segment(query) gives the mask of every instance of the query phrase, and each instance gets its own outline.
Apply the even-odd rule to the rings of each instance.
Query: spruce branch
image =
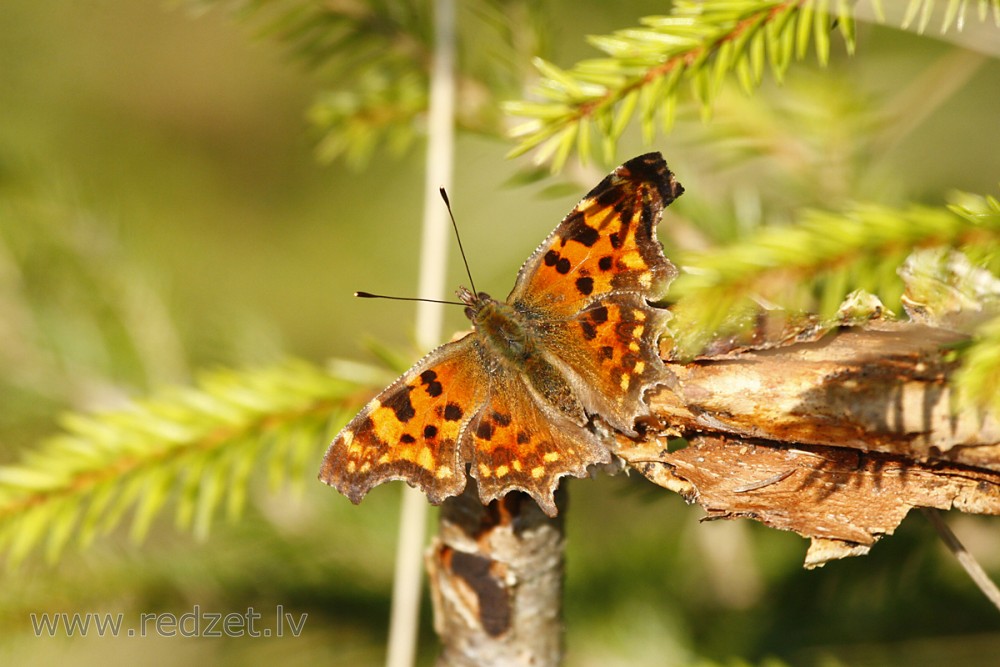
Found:
[[[327,79],[349,78],[363,68],[377,68],[386,62],[426,64],[430,51],[429,21],[424,3],[419,0],[370,0],[348,3],[324,3],[311,0],[183,0],[183,4],[195,13],[202,13],[218,7],[242,23],[249,25],[258,37],[273,41],[285,47],[292,56],[311,70],[320,70]]]
[[[1000,393],[997,389],[997,378],[1000,378],[1000,313],[981,325],[976,329],[971,343],[962,355],[962,365],[954,380],[960,399],[964,405],[990,411],[995,415],[1000,415]]]
[[[938,246],[993,245],[1000,239],[1000,211],[994,199],[962,195],[961,202],[942,208],[913,205],[903,211],[872,204],[855,204],[842,213],[814,210],[805,212],[797,224],[787,227],[766,227],[738,243],[680,257],[678,262],[685,270],[671,286],[670,297],[677,318],[671,323],[680,357],[697,354],[713,334],[730,334],[741,326],[741,318],[752,306],[750,296],[779,301],[807,311],[816,307],[807,300],[819,298],[821,315],[830,316],[848,291],[860,287],[873,292],[892,293],[890,283],[898,284],[895,271],[913,248]]]
[[[324,3],[311,0],[188,0],[187,5],[200,12],[220,6],[241,22],[253,26],[258,36],[284,46],[295,60],[317,75],[323,87],[308,115],[317,133],[318,155],[324,161],[344,158],[356,168],[365,165],[376,149],[384,146],[394,153],[404,152],[422,133],[421,120],[427,111],[432,47],[431,24],[432,4],[421,0],[364,0],[348,3]],[[457,127],[470,132],[498,137],[503,133],[496,97],[516,94],[530,69],[529,60],[544,48],[540,4],[531,0],[481,0],[460,4]]]
[[[365,165],[377,146],[383,145],[392,153],[397,155],[405,152],[418,137],[418,129],[413,121],[427,109],[427,85],[422,75],[409,70],[390,77],[381,74],[364,79],[353,91],[335,90],[321,92],[308,111],[309,123],[318,131],[319,137],[316,144],[316,154],[320,161],[331,162],[342,157],[353,167],[359,168]]]
[[[132,509],[131,537],[141,541],[154,518],[173,501],[177,526],[204,537],[221,509],[231,521],[241,515],[250,476],[263,468],[273,486],[311,477],[313,465],[327,439],[327,431],[343,410],[352,407],[362,383],[347,377],[336,377],[304,362],[291,362],[269,369],[243,372],[219,371],[203,376],[197,388],[169,390],[120,410],[91,415],[71,414],[64,419],[64,431],[25,456],[20,464],[0,468],[0,550],[6,551],[9,565],[18,564],[43,542],[47,559],[55,560],[74,537],[82,547],[121,524],[124,514]]]
[[[539,163],[550,162],[553,171],[559,171],[574,149],[584,161],[591,159],[593,133],[601,140],[605,160],[612,159],[615,145],[633,117],[637,116],[645,143],[651,142],[658,127],[666,135],[672,128],[676,108],[686,86],[706,117],[710,114],[719,89],[733,75],[746,93],[751,94],[761,82],[766,68],[779,83],[793,59],[804,60],[812,48],[820,65],[828,63],[831,46],[830,33],[836,29],[850,54],[855,48],[854,3],[824,0],[710,0],[705,2],[675,1],[669,15],[640,18],[640,26],[589,38],[591,44],[606,54],[604,58],[584,60],[568,71],[538,58],[535,64],[541,76],[532,100],[510,101],[504,107],[510,115],[527,119],[509,132],[519,142],[509,154],[514,157],[535,149],[534,160]],[[966,11],[966,2],[950,2],[944,29],[962,25]],[[1000,11],[1000,0],[988,0],[995,12]],[[985,3],[980,3],[980,19],[986,20]],[[923,7],[935,4],[929,0],[915,3]]]

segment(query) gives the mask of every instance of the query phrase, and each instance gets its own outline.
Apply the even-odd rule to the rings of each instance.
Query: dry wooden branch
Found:
[[[674,383],[650,398],[655,414],[676,433],[690,438],[690,447],[669,453],[663,437],[637,442],[618,437],[618,455],[653,481],[703,505],[711,518],[749,517],[778,528],[797,532],[813,540],[805,562],[809,568],[839,557],[866,553],[875,541],[892,532],[912,507],[954,508],[973,513],[1000,514],[1000,424],[995,418],[970,411],[955,413],[948,379],[955,365],[947,359],[944,347],[961,339],[957,334],[920,325],[883,323],[869,329],[844,329],[817,341],[770,350],[742,352],[686,364],[669,363]]]

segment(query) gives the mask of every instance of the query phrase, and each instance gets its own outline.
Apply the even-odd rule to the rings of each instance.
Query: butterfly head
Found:
[[[487,293],[483,292],[475,293],[462,285],[456,292],[460,301],[466,305],[465,313],[468,318],[475,323],[477,318],[477,315],[483,308],[487,304],[494,301]]]

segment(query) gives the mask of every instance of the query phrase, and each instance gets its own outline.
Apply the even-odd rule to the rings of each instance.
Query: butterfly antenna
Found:
[[[447,193],[444,187],[440,187],[439,191],[448,211],[456,237],[461,255],[466,269],[467,274],[473,294],[478,294],[478,291],[476,290],[464,249],[455,219],[452,211]]]
[[[448,305],[456,305],[462,306],[467,305],[461,302],[431,299],[427,298],[394,296],[375,294],[362,291],[356,291],[353,296],[360,298],[383,299],[394,300],[423,302],[436,303]]]

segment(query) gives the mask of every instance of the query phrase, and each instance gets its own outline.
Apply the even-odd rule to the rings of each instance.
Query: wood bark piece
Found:
[[[746,352],[684,364],[667,364],[676,378],[676,385],[649,398],[654,411],[665,422],[687,431],[716,432],[788,442],[819,444],[898,454],[923,460],[937,459],[1000,470],[1000,423],[997,418],[970,410],[953,414],[953,395],[947,380],[956,367],[946,356],[946,346],[965,340],[963,336],[946,330],[905,323],[885,323],[870,329],[847,329],[828,335],[819,341],[759,352]]]
[[[434,608],[435,628],[444,646],[437,664],[441,667],[477,667],[488,665],[551,667],[560,664],[563,651],[561,609],[564,540],[562,514],[550,520],[530,497],[520,492],[509,493],[502,499],[483,506],[472,479],[463,493],[442,503],[439,530],[428,551],[426,559]],[[556,501],[563,510],[562,494],[557,492]]]
[[[805,564],[814,567],[834,558],[865,553],[878,538],[891,533],[912,507],[956,508],[966,512],[1000,514],[1000,425],[995,418],[972,411],[954,413],[949,378],[955,367],[946,354],[947,346],[963,339],[956,333],[913,324],[881,323],[869,329],[842,329],[818,341],[763,351],[745,351],[686,364],[667,363],[675,379],[671,386],[649,397],[653,411],[672,432],[688,437],[691,446],[670,454],[662,437],[636,442],[618,437],[618,455],[656,483],[703,505],[711,518],[750,517],[774,527],[797,532],[813,540]]]
[[[925,464],[895,455],[819,446],[789,447],[773,443],[733,440],[721,437],[697,437],[688,447],[647,462],[634,461],[632,465],[655,483],[681,492],[688,499],[704,506],[710,519],[748,517],[778,529],[792,530],[813,540],[806,558],[806,567],[813,567],[833,558],[865,554],[874,542],[891,533],[913,507],[954,508],[975,513],[1000,514],[1000,474],[946,463]]]

